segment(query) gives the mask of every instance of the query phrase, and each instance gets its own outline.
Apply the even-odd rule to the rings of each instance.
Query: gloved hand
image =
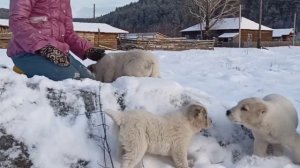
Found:
[[[94,61],[98,61],[99,60],[105,56],[105,50],[97,48],[91,48],[87,50],[85,54],[85,57],[90,59]]]
[[[45,57],[52,62],[57,65],[62,66],[69,66],[70,64],[69,55],[64,53],[56,48],[50,45],[48,45],[44,47],[37,51],[37,55],[38,54]]]

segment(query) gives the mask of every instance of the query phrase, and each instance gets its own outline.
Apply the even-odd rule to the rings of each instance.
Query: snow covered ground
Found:
[[[15,74],[10,69],[0,69],[0,135],[5,134],[12,135],[16,141],[21,142],[26,146],[25,158],[29,159],[34,168],[57,168],[82,167],[99,168],[104,164],[103,145],[103,140],[98,137],[103,136],[102,118],[99,112],[99,96],[103,108],[122,109],[142,108],[159,115],[172,111],[191,99],[200,101],[207,107],[214,124],[212,128],[199,134],[192,140],[189,151],[189,155],[194,161],[194,168],[262,168],[266,167],[279,168],[289,168],[300,167],[295,165],[287,157],[274,157],[262,158],[251,156],[253,141],[251,134],[246,130],[229,122],[225,115],[226,110],[237,103],[241,99],[254,96],[261,97],[270,93],[277,93],[288,97],[300,112],[300,47],[276,47],[268,50],[217,48],[213,51],[193,50],[176,52],[172,51],[152,51],[161,61],[162,79],[123,77],[111,84],[103,84],[89,79],[81,81],[67,80],[60,82],[54,82],[42,77],[36,77],[28,79],[24,76]],[[108,116],[105,121],[108,126],[107,137],[115,166],[119,168],[117,130]],[[0,167],[5,167],[13,163],[8,161],[19,157],[22,152],[19,145],[15,144],[4,151],[0,149]],[[146,156],[143,160],[144,168],[171,168],[170,159],[151,156]],[[5,55],[6,50],[0,50],[0,65],[5,65],[11,68],[13,62]],[[92,61],[84,61],[84,65],[89,65]],[[106,160],[109,167],[110,163],[106,153]]]

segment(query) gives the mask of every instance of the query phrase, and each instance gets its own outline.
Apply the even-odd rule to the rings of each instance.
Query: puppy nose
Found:
[[[230,110],[227,110],[226,113],[227,116],[229,116],[231,112]]]

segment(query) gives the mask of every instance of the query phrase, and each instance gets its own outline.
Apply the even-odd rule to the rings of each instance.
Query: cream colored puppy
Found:
[[[267,151],[268,145],[272,145],[276,151],[274,151],[282,154],[283,150],[291,153],[292,160],[296,163],[300,163],[300,136],[296,131],[298,124],[298,119],[296,110],[290,101],[284,97],[280,95],[275,94],[271,94],[266,96],[262,99],[256,98],[248,98],[240,101],[237,106],[234,107],[227,111],[227,115],[231,121],[243,125],[251,130],[255,138],[254,143],[254,154],[260,156],[267,156]]]
[[[142,159],[145,153],[147,153],[165,156],[171,156],[177,168],[188,168],[187,153],[188,145],[193,135],[197,133],[202,129],[208,128],[211,124],[211,120],[207,115],[205,107],[200,104],[190,104],[183,108],[182,112],[179,112],[163,116],[158,116],[146,111],[138,110],[134,110],[126,112],[117,112],[109,110],[106,112],[115,122],[120,128],[119,138],[121,143],[123,152],[122,157],[122,161],[121,168],[134,168]]]
[[[151,52],[142,50],[130,50],[130,51],[114,53],[110,53],[106,55],[95,64],[89,65],[88,69],[95,74],[96,80],[103,82],[109,83],[114,81],[119,77],[124,76],[147,77],[160,77],[159,62],[155,56]]]

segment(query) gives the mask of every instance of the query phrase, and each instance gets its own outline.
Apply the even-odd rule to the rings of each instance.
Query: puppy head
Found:
[[[206,129],[210,127],[212,123],[212,120],[208,117],[206,108],[203,105],[199,104],[189,104],[187,108],[187,117],[193,127],[195,127],[198,131],[202,129]]]
[[[235,106],[226,112],[227,117],[233,122],[241,124],[251,129],[252,128],[254,128],[260,125],[261,124],[264,117],[267,112],[267,107],[260,99],[256,98],[248,98],[241,101]]]

